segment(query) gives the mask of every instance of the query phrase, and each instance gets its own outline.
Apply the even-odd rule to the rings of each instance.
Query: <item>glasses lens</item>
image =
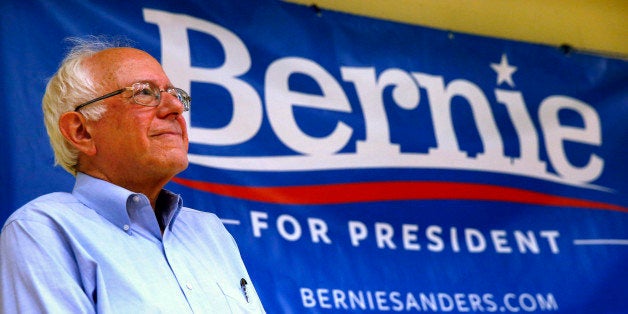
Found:
[[[133,84],[133,98],[136,103],[141,105],[148,106],[157,106],[159,103],[160,93],[158,89],[154,86],[148,83],[141,82],[143,83],[137,83]]]
[[[191,103],[191,98],[188,93],[183,90],[179,88],[171,88],[167,90],[169,91],[168,92],[177,98],[183,105],[184,112],[185,111],[189,111]]]
[[[159,105],[162,91],[158,88],[152,84],[147,82],[139,82],[132,85],[133,91],[133,98],[134,102],[141,105],[154,107]],[[177,98],[182,105],[184,111],[188,111],[190,108],[191,98],[188,93],[181,89],[173,87],[165,90],[170,94]]]

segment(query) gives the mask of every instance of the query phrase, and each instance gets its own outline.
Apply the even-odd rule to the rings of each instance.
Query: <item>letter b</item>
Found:
[[[312,290],[308,288],[300,288],[300,292],[303,305],[303,306],[307,308],[311,308],[316,306],[316,301],[314,297],[314,294]]]
[[[221,128],[213,129],[192,126],[190,116],[193,109],[184,114],[188,124],[190,142],[211,145],[232,145],[245,142],[254,136],[261,126],[263,114],[261,100],[255,89],[245,82],[236,77],[249,71],[251,64],[251,59],[248,51],[241,39],[227,29],[207,21],[180,14],[176,14],[150,9],[143,9],[145,22],[157,24],[161,33],[162,66],[169,76],[174,85],[190,91],[192,81],[211,83],[225,88],[230,94],[233,104],[233,112],[229,124]],[[221,45],[225,53],[225,59],[221,66],[216,68],[206,68],[192,67],[187,32],[189,28],[213,36]],[[210,98],[204,102],[212,103]]]

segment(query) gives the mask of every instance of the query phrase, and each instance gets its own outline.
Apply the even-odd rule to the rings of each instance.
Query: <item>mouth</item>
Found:
[[[161,137],[168,137],[172,136],[180,138],[182,137],[182,132],[178,130],[160,130],[152,132],[151,133],[149,136],[154,138]]]
[[[172,135],[176,136],[180,136],[182,135],[181,132],[171,131],[165,131],[163,132],[158,132],[151,135],[152,137],[163,136]]]

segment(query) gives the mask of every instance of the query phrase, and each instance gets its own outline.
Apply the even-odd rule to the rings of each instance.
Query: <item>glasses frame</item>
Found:
[[[135,95],[132,96],[133,102],[139,105],[149,107],[156,107],[160,105],[161,101],[161,93],[166,92],[170,93],[171,89],[172,90],[176,91],[178,95],[182,95],[184,99],[180,99],[180,96],[173,95],[182,103],[183,107],[183,111],[190,111],[191,98],[187,92],[182,89],[174,87],[170,87],[164,90],[162,90],[157,88],[153,89],[160,93],[154,95],[157,101],[155,106],[148,105],[139,103],[135,100]],[[147,84],[150,86],[155,87],[154,84],[147,82],[137,82],[131,86],[122,88],[118,90],[111,92],[88,101],[81,104],[75,107],[74,111],[77,112],[84,107],[93,103],[115,96],[120,94],[126,91],[134,91],[137,84]]]

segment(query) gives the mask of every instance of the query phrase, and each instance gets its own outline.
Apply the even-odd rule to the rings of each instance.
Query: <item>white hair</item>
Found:
[[[76,176],[76,167],[78,160],[78,150],[71,145],[60,132],[59,125],[59,118],[66,112],[74,111],[75,107],[82,103],[97,97],[97,84],[91,74],[83,64],[84,60],[105,49],[123,46],[121,41],[114,41],[95,36],[83,38],[67,38],[73,44],[71,49],[62,62],[58,70],[48,82],[42,101],[42,106],[45,124],[55,156],[55,164],[60,165],[67,171]],[[106,108],[100,101],[80,110],[87,120],[97,120],[105,113]]]

